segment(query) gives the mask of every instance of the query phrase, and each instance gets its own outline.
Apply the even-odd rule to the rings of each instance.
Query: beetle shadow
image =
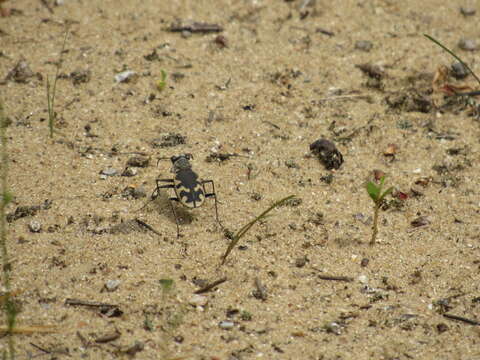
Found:
[[[192,223],[194,219],[192,214],[183,206],[177,201],[171,200],[169,199],[174,195],[169,193],[168,188],[166,192],[163,188],[156,197],[153,203],[157,209],[159,214],[167,216],[169,220],[175,224],[176,223],[175,214],[176,214],[178,221],[179,225],[187,225]],[[176,213],[174,214],[172,210],[172,206]]]

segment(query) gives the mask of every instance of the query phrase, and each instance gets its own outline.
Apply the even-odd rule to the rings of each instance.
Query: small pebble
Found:
[[[137,175],[138,174],[138,170],[136,168],[128,167],[122,172],[122,174],[120,175],[127,177],[132,177]]]
[[[473,39],[468,39],[464,38],[460,40],[458,44],[459,48],[466,51],[473,51],[478,50],[479,46],[479,45],[477,41]]]
[[[35,220],[32,220],[28,225],[29,230],[34,233],[39,233],[41,231],[42,227],[41,223]]]
[[[355,43],[355,49],[363,51],[368,52],[373,48],[373,44],[371,41],[365,40],[360,40]]]
[[[116,176],[118,172],[115,168],[106,168],[108,169],[103,169],[100,173],[101,175],[110,176]]]
[[[462,79],[466,78],[469,74],[469,72],[467,68],[460,62],[456,62],[452,64],[451,67],[452,76],[457,79]]]
[[[329,322],[325,327],[325,328],[328,333],[332,333],[336,335],[340,335],[342,331],[342,329],[340,325],[336,322]]]
[[[188,31],[189,30],[184,30],[183,32],[182,30],[181,36],[186,39],[191,37],[192,36],[192,32]]]
[[[225,320],[224,321],[220,321],[219,326],[221,329],[228,330],[232,329],[234,326],[234,322]]]
[[[308,261],[308,258],[305,256],[301,257],[300,257],[295,260],[295,266],[299,268],[301,268],[305,266]]]
[[[117,289],[121,283],[121,280],[107,280],[105,284],[105,289],[106,287],[107,291],[112,292],[116,290],[118,290]]]
[[[334,87],[329,87],[326,94],[328,97],[332,96],[336,96],[341,95],[345,92],[340,88]]]
[[[120,73],[116,74],[114,78],[117,83],[127,82],[131,80],[132,80],[132,78],[136,76],[136,72],[129,70],[128,70]]]
[[[463,16],[472,16],[476,14],[476,9],[471,7],[462,7],[464,6],[460,7],[460,11]]]
[[[362,262],[360,263],[362,267],[364,267],[368,266],[369,262],[369,259],[368,258],[364,258],[360,261]]]
[[[189,300],[189,304],[194,306],[198,306],[202,307],[208,304],[208,297],[197,294],[194,294]]]
[[[361,275],[358,277],[358,281],[363,284],[369,283],[368,282],[368,277],[365,275]]]

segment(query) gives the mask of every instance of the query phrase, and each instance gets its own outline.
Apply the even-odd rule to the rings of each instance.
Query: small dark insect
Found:
[[[171,157],[171,161],[173,165],[171,171],[174,175],[173,179],[156,179],[156,188],[152,195],[152,199],[158,196],[160,189],[173,189],[175,193],[175,197],[170,197],[171,208],[174,215],[177,227],[177,237],[180,236],[179,222],[172,201],[178,202],[184,206],[191,209],[200,207],[204,202],[206,198],[213,197],[215,201],[215,207],[216,221],[222,226],[219,220],[218,214],[217,199],[213,180],[200,180],[197,174],[193,171],[189,160],[194,158],[191,154],[183,154]],[[209,182],[212,187],[212,191],[208,193],[205,187]]]
[[[313,153],[317,154],[320,159],[324,164],[327,170],[335,169],[339,169],[343,162],[343,157],[336,147],[334,143],[326,139],[320,139],[310,144],[310,149]]]

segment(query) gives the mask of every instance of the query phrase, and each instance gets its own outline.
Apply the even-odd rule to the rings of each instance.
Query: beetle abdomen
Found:
[[[201,206],[205,199],[205,195],[202,186],[198,181],[198,177],[196,173],[190,170],[176,172],[177,173],[174,180],[175,186],[175,191],[180,203],[187,207],[191,208],[195,208]]]

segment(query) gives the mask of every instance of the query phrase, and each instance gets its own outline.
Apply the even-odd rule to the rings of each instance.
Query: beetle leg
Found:
[[[174,180],[172,179],[157,179],[156,182],[156,188],[154,192],[156,191],[158,196],[159,189],[163,188],[167,189],[169,188],[174,189]],[[178,218],[176,213],[172,202],[174,201],[179,202],[179,199],[176,197],[170,197],[169,200],[170,206],[175,219],[176,224],[177,228],[177,238],[181,237],[180,236],[180,231]],[[160,186],[161,182],[166,182],[170,184],[161,185]]]
[[[180,230],[178,218],[173,205],[173,201],[179,202],[179,199],[176,197],[172,197],[168,199],[171,201],[169,201],[171,208],[173,214],[175,219],[177,230],[177,238],[181,237],[180,236]]]
[[[150,197],[150,200],[148,201],[139,209],[137,210],[139,211],[145,208],[148,204],[156,199],[159,195],[159,188],[172,188],[174,187],[172,183],[172,185],[159,185],[159,181],[166,181],[170,182],[171,179],[169,179],[161,180],[157,179],[156,187],[153,191]]]
[[[217,198],[215,190],[214,181],[212,180],[205,180],[201,182],[204,191],[205,197],[205,198],[209,197],[213,197],[214,198],[215,212],[216,216],[216,220],[221,227],[223,228],[223,226],[219,219],[218,213]],[[207,193],[205,186],[205,184],[210,183],[211,183],[212,187],[212,191],[211,193]]]

